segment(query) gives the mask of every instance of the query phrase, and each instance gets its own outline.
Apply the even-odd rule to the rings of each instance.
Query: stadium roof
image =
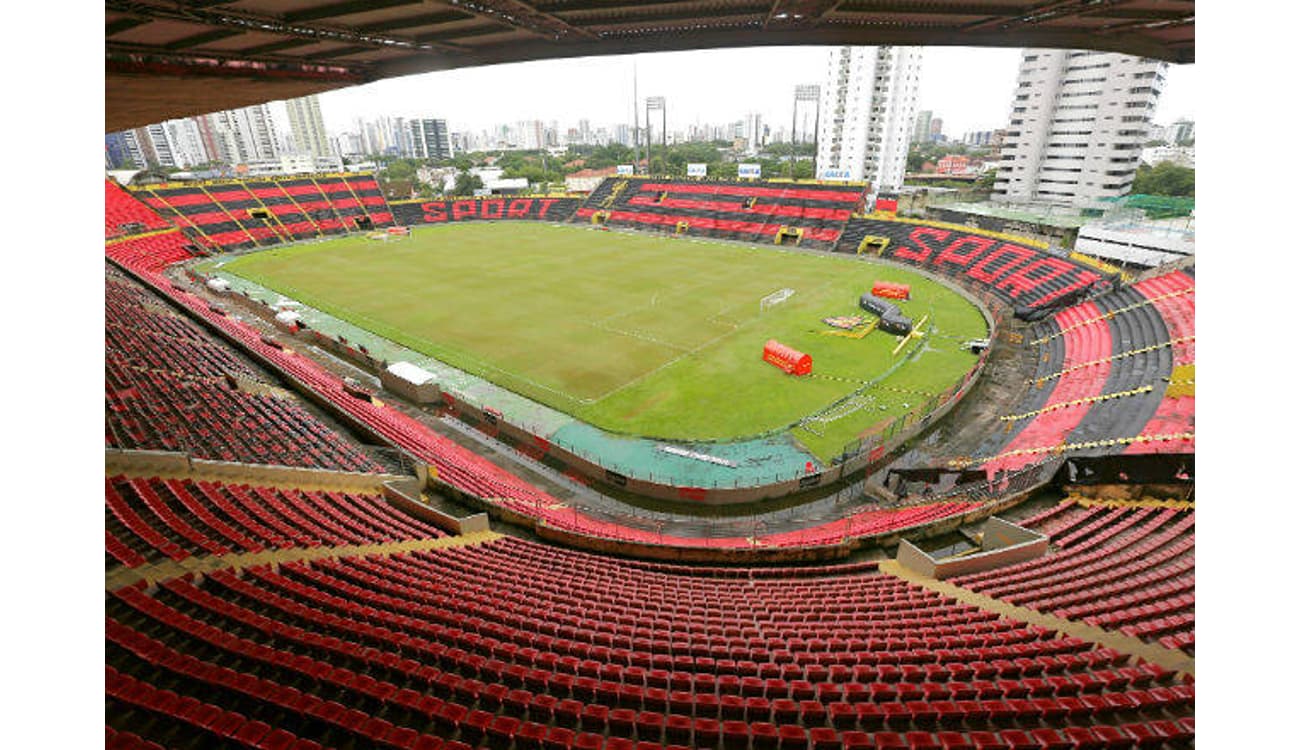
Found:
[[[400,75],[498,63],[581,56],[720,47],[825,44],[882,44],[1081,48],[1115,51],[1179,62],[1194,60],[1194,0],[527,0],[106,0],[106,130],[114,131],[173,118],[298,96]]]

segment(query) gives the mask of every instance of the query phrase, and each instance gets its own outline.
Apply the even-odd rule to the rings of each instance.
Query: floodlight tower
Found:
[[[650,124],[651,120],[650,113],[656,110],[661,113],[661,134],[665,158],[667,157],[666,130],[666,100],[661,96],[649,97],[645,100],[646,114],[646,148],[647,174],[650,170],[650,154],[651,132]]]
[[[805,84],[795,86],[792,114],[791,145],[789,175],[793,180],[794,174],[795,149],[797,142],[797,131],[799,108],[800,102],[813,102],[815,109],[814,144],[816,143],[817,131],[816,127],[819,121],[820,105],[820,86],[815,84]],[[816,175],[814,162],[814,176]]]
[[[637,78],[636,65],[634,60],[633,71],[633,104],[634,124],[632,133],[633,139],[634,155],[634,159],[632,167],[632,173],[635,174],[639,171],[639,163],[640,159],[639,150],[639,129],[640,131],[637,86]]]

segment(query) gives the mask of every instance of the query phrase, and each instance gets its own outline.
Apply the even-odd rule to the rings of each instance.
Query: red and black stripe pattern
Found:
[[[170,185],[140,188],[136,193],[144,202],[186,229],[191,236],[223,249],[239,249],[341,233],[357,228],[359,219],[369,218],[374,227],[392,225],[392,214],[373,175],[365,173],[343,177],[312,177],[274,180],[269,178],[234,181],[214,186]]]
[[[615,190],[619,180],[613,179],[603,184],[577,213],[578,219],[587,220],[599,211],[608,211],[605,223],[651,230],[675,232],[680,221],[689,225],[688,234],[758,242],[773,242],[781,230],[802,232],[799,245],[830,248],[839,240],[845,223],[863,202],[862,189],[839,185],[738,181],[705,182],[689,180],[623,180],[626,184],[622,190]],[[610,194],[616,195],[614,200],[605,205]]]
[[[1108,288],[1112,281],[1095,270],[1064,257],[1027,245],[951,228],[912,223],[866,219],[850,220],[836,249],[845,252],[856,252],[861,241],[868,236],[887,237],[890,241],[881,256],[952,277],[967,286],[993,295],[1004,303],[1014,306],[1018,318],[1037,319],[1045,312],[1061,308],[1079,300],[1086,294]]]
[[[499,196],[482,198],[471,198],[395,203],[391,206],[396,223],[403,226],[484,220],[528,220],[562,222],[568,220],[574,213],[581,201],[576,198],[556,198]]]

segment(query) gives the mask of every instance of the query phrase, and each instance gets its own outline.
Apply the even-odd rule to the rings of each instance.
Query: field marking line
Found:
[[[287,291],[279,290],[252,279],[243,279],[283,296],[291,298],[341,322],[355,327],[368,334],[436,360],[444,366],[483,381],[492,386],[514,393],[511,389],[445,360],[445,353],[449,352],[454,356],[462,357],[470,362],[470,366],[475,366],[498,373],[559,396],[569,401],[586,406],[596,403],[599,398],[582,398],[485,361],[454,346],[434,343],[417,335],[401,330],[394,330],[397,334],[408,340],[424,345],[434,351],[421,351],[405,344],[386,333],[391,327],[368,316],[358,313],[343,305],[336,304],[331,307],[339,314],[313,302],[313,298],[285,285],[281,287]],[[366,323],[373,327],[368,329],[356,324],[354,320]],[[520,397],[527,398],[524,394],[515,393]]]
[[[598,403],[646,379],[688,357],[714,345],[718,342],[763,319],[762,314],[754,314],[739,323],[718,320],[717,316],[733,308],[742,306],[750,302],[740,302],[725,307],[708,320],[724,325],[731,325],[732,329],[721,334],[642,374],[599,396],[594,400],[593,404]],[[822,290],[836,282],[832,279],[825,282],[809,292],[809,296]]]
[[[584,324],[594,328],[611,333],[630,337],[645,341],[669,348],[675,351],[688,351],[687,348],[666,341],[662,341],[648,334],[633,330],[627,331],[607,326],[599,321],[588,321]]]

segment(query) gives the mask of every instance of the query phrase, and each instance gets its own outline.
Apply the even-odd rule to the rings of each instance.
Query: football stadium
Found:
[[[637,166],[602,176],[589,190],[395,197],[374,169],[105,182],[105,747],[114,748],[651,750],[655,748],[1001,750],[1194,747],[1195,739],[1195,256],[1138,268],[1067,249],[1038,233],[908,214],[867,180],[660,175]],[[241,2],[105,2],[109,131],[429,71],[556,58],[743,46],[932,44],[1098,50],[1180,63],[1194,60],[1192,2],[939,4],[840,2]]]

